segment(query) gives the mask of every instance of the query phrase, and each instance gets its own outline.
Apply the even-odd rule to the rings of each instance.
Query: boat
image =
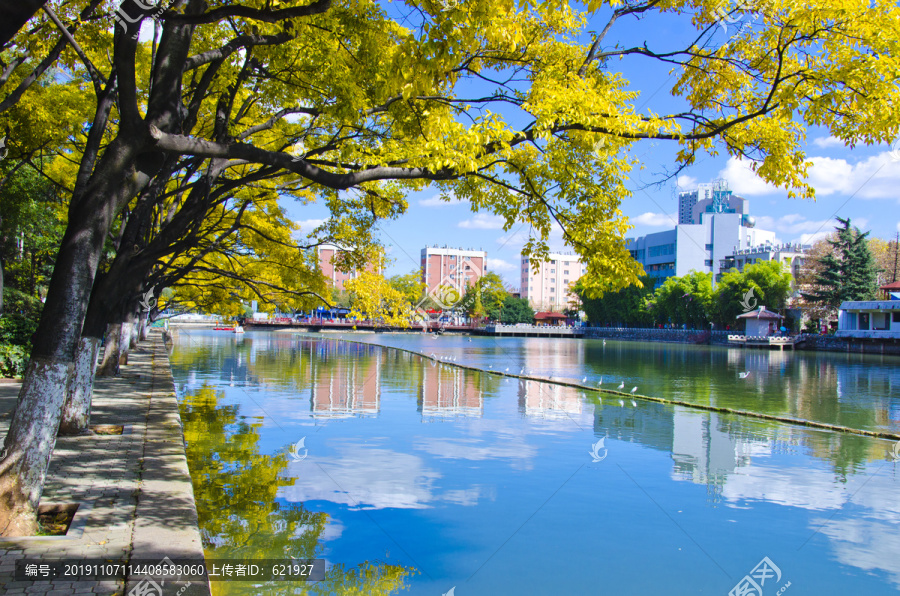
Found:
[[[238,325],[236,325],[233,329],[234,333],[239,334],[245,333],[244,332],[244,330],[242,326]]]

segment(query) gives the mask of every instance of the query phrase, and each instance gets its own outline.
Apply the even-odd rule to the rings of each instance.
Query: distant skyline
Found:
[[[626,185],[634,195],[622,202],[621,208],[634,227],[627,237],[636,237],[673,228],[678,220],[678,192],[696,188],[697,184],[724,177],[734,193],[749,199],[749,211],[756,219],[757,227],[774,231],[781,242],[810,242],[833,230],[836,216],[850,217],[853,224],[883,239],[893,238],[900,228],[900,147],[893,149],[887,144],[849,148],[823,128],[813,127],[807,130],[806,156],[812,163],[807,178],[817,192],[817,200],[787,199],[787,191],[768,186],[751,171],[750,162],[737,160],[724,152],[716,157],[698,153],[697,161],[674,179],[676,143],[657,141],[636,141],[630,154],[639,159],[643,169],[634,168]],[[501,275],[506,283],[517,289],[520,284],[519,251],[530,230],[520,224],[508,231],[501,230],[502,219],[489,213],[472,213],[467,203],[440,201],[438,189],[430,188],[409,195],[409,211],[397,220],[379,223],[380,236],[393,260],[385,272],[390,275],[418,269],[420,249],[435,244],[486,250],[489,269]],[[632,56],[610,62],[609,68],[621,72],[641,94],[635,105],[639,112],[667,113],[684,108],[684,100],[667,93],[676,79],[666,65]],[[658,51],[695,36],[688,17],[652,14],[638,20],[623,18],[616,22],[605,45],[620,44],[631,46],[638,40],[647,40],[649,48]],[[289,205],[289,213],[309,232],[328,215],[323,205]],[[609,12],[605,9],[589,20],[585,32],[602,30]],[[557,229],[549,242],[552,251],[568,251]],[[525,126],[521,113],[504,114],[514,126]],[[587,44],[587,32],[580,41]]]

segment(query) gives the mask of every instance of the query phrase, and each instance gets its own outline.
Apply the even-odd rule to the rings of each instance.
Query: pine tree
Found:
[[[868,247],[867,238],[870,232],[862,233],[858,228],[850,226],[850,219],[837,218],[841,225],[836,227],[837,239],[828,241],[833,250],[821,258],[822,269],[814,282],[817,289],[813,292],[802,294],[807,301],[826,305],[837,310],[844,301],[873,300],[876,294],[877,269],[874,258]]]

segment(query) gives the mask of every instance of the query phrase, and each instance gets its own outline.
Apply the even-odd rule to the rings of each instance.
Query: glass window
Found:
[[[869,330],[870,328],[869,321],[870,317],[869,313],[859,313],[859,330]]]
[[[900,312],[893,312],[892,315],[892,322],[895,323],[900,323]]]

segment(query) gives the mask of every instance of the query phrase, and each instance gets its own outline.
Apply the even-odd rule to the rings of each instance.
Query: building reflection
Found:
[[[418,409],[423,417],[464,416],[480,418],[483,414],[483,394],[477,383],[477,375],[460,368],[429,363],[423,361],[419,368],[420,374],[417,399]]]
[[[521,412],[530,417],[537,417],[549,419],[559,419],[566,418],[573,414],[582,414],[584,404],[581,392],[572,388],[554,384],[527,380],[518,380],[518,404]]]
[[[338,342],[316,342],[317,357],[311,359],[310,370],[310,400],[312,417],[319,419],[333,419],[354,417],[378,414],[380,409],[382,370],[381,350],[374,349],[370,346],[363,346]]]

